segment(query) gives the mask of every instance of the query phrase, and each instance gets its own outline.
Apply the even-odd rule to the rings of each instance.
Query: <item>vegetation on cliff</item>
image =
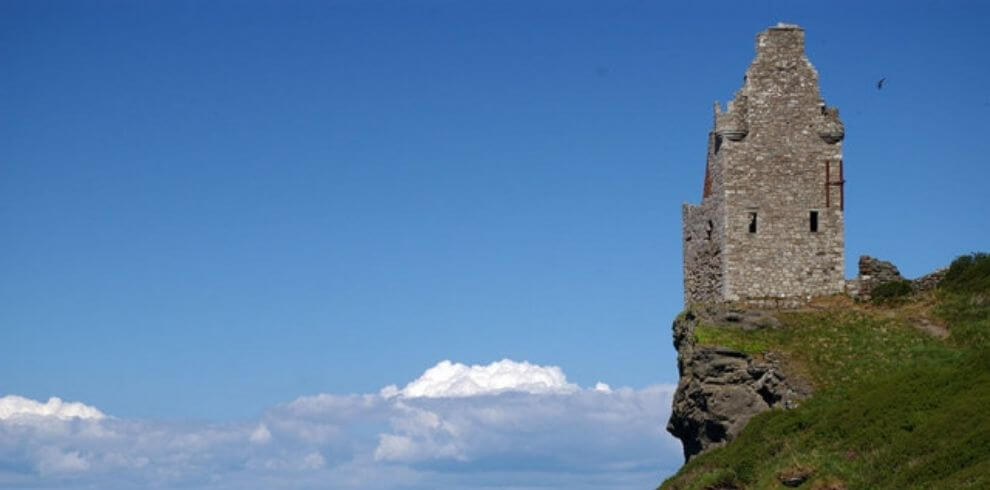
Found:
[[[692,458],[678,473],[662,484],[661,489],[726,489],[795,487],[816,489],[893,488],[990,488],[990,259],[987,254],[972,254],[955,260],[938,290],[880,304],[857,304],[844,297],[824,298],[805,310],[775,313],[782,327],[747,330],[700,324],[694,332],[698,344],[721,346],[742,351],[758,359],[772,353],[783,360],[790,372],[813,383],[816,393],[794,410],[775,409],[755,416],[733,442]]]

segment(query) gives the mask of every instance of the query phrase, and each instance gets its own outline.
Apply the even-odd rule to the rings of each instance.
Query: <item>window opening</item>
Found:
[[[756,233],[757,231],[757,213],[753,212],[749,214],[750,216],[750,220],[749,227],[748,229],[749,233]]]
[[[818,220],[818,211],[810,211],[810,232],[818,232],[819,225]]]
[[[713,222],[709,219],[707,223],[706,234],[706,238],[711,241],[712,236],[713,226]]]

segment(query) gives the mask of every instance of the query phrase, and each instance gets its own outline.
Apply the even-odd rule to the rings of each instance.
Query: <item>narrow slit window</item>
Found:
[[[819,232],[818,211],[810,211],[810,217],[809,221],[810,225],[810,232]]]
[[[748,228],[749,233],[756,233],[757,231],[757,213],[754,212],[750,213],[749,212],[750,220]]]
[[[712,236],[713,226],[713,222],[709,219],[707,223],[706,234],[706,239],[711,240]]]

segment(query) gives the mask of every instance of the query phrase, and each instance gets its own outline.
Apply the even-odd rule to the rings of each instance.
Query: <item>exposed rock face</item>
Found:
[[[810,394],[810,386],[797,378],[789,378],[783,371],[776,357],[771,353],[766,353],[761,361],[744,353],[718,346],[701,346],[696,344],[694,330],[700,321],[723,328],[739,328],[747,330],[779,327],[778,320],[766,312],[733,310],[723,307],[707,306],[694,310],[689,310],[675,320],[673,327],[675,347],[678,351],[679,385],[674,398],[672,414],[666,429],[682,441],[686,461],[709,448],[722,445],[735,438],[752,416],[775,407],[791,408]]]

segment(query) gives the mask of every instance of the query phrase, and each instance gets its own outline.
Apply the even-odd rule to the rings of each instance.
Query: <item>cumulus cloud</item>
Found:
[[[271,434],[267,427],[263,424],[261,424],[250,434],[249,440],[253,443],[260,444],[264,444],[268,443],[271,439]]]
[[[397,393],[407,397],[464,397],[515,391],[536,394],[573,392],[579,390],[577,386],[567,382],[566,377],[561,369],[555,366],[542,366],[506,359],[483,366],[479,365],[470,366],[445,360],[426,371],[422,376],[410,383]]]
[[[349,395],[323,394],[303,397],[271,408],[258,420],[223,424],[191,424],[119,419],[87,405],[53,399],[43,403],[16,396],[0,397],[0,487],[65,488],[79,487],[122,488],[145,487],[175,488],[468,488],[485,486],[523,488],[622,488],[654,486],[681,463],[680,445],[664,432],[673,386],[655,386],[642,389],[613,388],[602,382],[586,389],[568,382],[561,368],[504,360],[480,367],[442,361],[402,388],[391,387],[374,394]]]
[[[86,419],[100,419],[104,417],[103,413],[96,408],[77,402],[67,403],[56,397],[52,397],[45,403],[14,395],[0,397],[0,420],[8,420],[34,416],[53,417],[64,420],[73,418]]]
[[[67,451],[54,447],[46,447],[41,448],[38,452],[38,470],[41,475],[50,475],[62,473],[84,471],[90,469],[90,464],[88,460],[80,455],[80,451]]]

